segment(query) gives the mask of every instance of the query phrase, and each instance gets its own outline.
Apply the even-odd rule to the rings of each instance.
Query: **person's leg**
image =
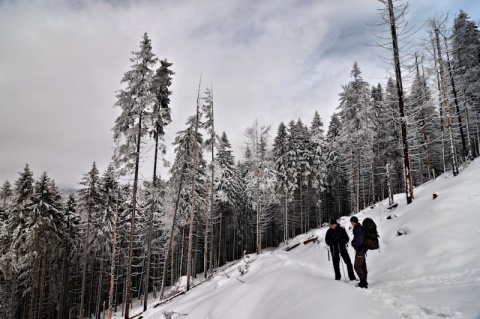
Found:
[[[364,269],[366,269],[365,258],[365,253],[361,251],[356,251],[354,265],[355,272],[356,272],[360,280],[359,286],[361,287],[365,285],[366,283],[366,274],[364,273]]]
[[[363,271],[365,276],[365,283],[367,287],[368,285],[367,279],[368,273],[366,261],[366,257],[365,255],[363,267]]]
[[[333,266],[335,274],[335,278],[336,280],[340,280],[341,279],[341,275],[339,266],[340,258],[338,250],[334,249],[331,250],[332,256]]]
[[[348,276],[350,280],[356,280],[356,279],[350,257],[349,256],[347,249],[342,249],[341,251],[341,255],[347,267]]]

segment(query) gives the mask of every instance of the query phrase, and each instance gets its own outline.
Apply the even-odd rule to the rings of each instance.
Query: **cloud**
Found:
[[[130,66],[131,51],[137,51],[144,31],[149,33],[154,51],[160,59],[166,58],[173,63],[172,70],[176,73],[173,79],[171,103],[173,122],[167,129],[166,142],[171,143],[176,132],[183,129],[186,118],[194,113],[199,79],[202,74],[202,93],[207,87],[213,86],[217,132],[226,131],[239,159],[244,140],[244,131],[257,118],[260,125],[272,125],[272,136],[280,122],[300,119],[309,125],[315,111],[319,112],[326,127],[337,105],[342,84],[348,83],[351,68],[355,59],[364,72],[364,80],[375,79],[374,85],[385,77],[384,66],[377,58],[378,52],[365,45],[373,31],[367,24],[377,20],[379,3],[372,1],[295,0],[275,1],[234,0],[230,1],[97,1],[93,0],[56,2],[39,1],[0,1],[0,36],[2,43],[0,54],[0,179],[14,181],[27,162],[38,176],[45,170],[61,187],[75,187],[95,160],[100,170],[104,170],[110,161],[114,146],[111,129],[120,111],[114,108],[116,90],[123,88],[119,81]],[[168,157],[173,158],[171,146]],[[449,7],[453,1],[444,1]]]

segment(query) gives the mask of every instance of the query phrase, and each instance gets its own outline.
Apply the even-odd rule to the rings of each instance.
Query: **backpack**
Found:
[[[374,250],[379,249],[379,244],[377,228],[375,222],[370,218],[365,218],[362,224],[362,226],[365,232],[364,246],[365,246],[367,250]]]

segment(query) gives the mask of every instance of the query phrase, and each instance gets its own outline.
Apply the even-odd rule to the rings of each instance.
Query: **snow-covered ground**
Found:
[[[155,308],[159,301],[151,299],[148,311],[141,315],[145,319],[175,318],[206,319],[327,318],[480,318],[480,160],[473,162],[456,177],[448,173],[415,189],[415,198],[412,204],[406,205],[405,194],[399,194],[394,197],[399,207],[387,211],[387,201],[380,203],[357,214],[360,221],[367,217],[373,218],[377,224],[380,236],[380,251],[369,251],[367,258],[369,289],[355,288],[355,282],[335,281],[332,264],[329,260],[324,238],[327,227],[313,230],[290,241],[289,246],[300,243],[298,247],[287,252],[284,247],[265,249],[261,255],[249,254],[248,272],[242,276],[238,267],[245,269],[245,260],[234,261],[211,279],[192,289],[187,293]],[[351,236],[349,217],[343,217],[338,220]],[[312,236],[318,236],[321,242],[306,244],[302,242]],[[141,305],[136,303],[130,314],[135,315],[141,312]],[[349,246],[349,251],[353,261],[354,251]],[[397,236],[399,229],[407,235]],[[397,218],[387,219],[390,214],[395,214]],[[433,199],[433,193],[438,193],[438,198]]]

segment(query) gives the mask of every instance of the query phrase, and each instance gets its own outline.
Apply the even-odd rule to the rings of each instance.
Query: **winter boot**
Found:
[[[368,287],[368,283],[364,281],[359,281],[361,282],[357,284],[356,287],[364,289],[367,289]]]

